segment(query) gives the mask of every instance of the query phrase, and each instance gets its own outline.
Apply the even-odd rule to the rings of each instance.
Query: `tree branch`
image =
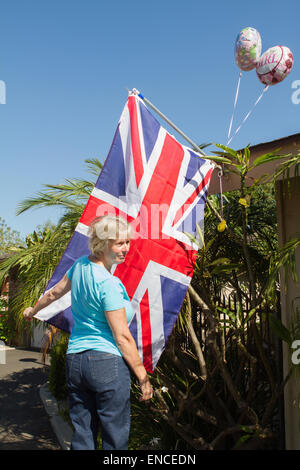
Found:
[[[204,382],[207,378],[207,373],[206,364],[201,347],[200,343],[197,337],[194,329],[193,326],[191,317],[192,311],[189,292],[187,292],[186,299],[187,297],[188,312],[187,327],[194,346],[197,355],[201,373],[201,377]]]

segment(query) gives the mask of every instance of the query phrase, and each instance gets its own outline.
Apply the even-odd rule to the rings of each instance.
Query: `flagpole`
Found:
[[[192,145],[195,150],[201,154],[201,155],[206,156],[206,155],[198,145],[194,142],[184,133],[171,121],[155,106],[137,90],[134,88],[131,93],[135,94],[138,96],[149,106],[162,118],[172,127],[188,142]]]
[[[215,167],[219,169],[218,175],[220,182],[221,208],[221,220],[223,220],[223,197],[222,182],[222,178],[224,174],[224,164],[220,165],[216,163],[204,153],[200,147],[194,142],[184,133],[171,121],[155,106],[136,89],[134,87],[131,91],[127,89],[129,93],[132,93],[136,95],[140,98],[150,107],[163,119],[174,129],[188,142],[190,143],[195,150],[203,156],[210,160]]]

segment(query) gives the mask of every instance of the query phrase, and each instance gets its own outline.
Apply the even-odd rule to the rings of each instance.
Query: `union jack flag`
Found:
[[[161,126],[138,96],[130,94],[121,116],[110,150],[102,170],[74,233],[45,291],[47,291],[60,281],[66,272],[79,257],[90,253],[88,246],[88,226],[95,217],[111,213],[122,216],[132,224],[135,233],[125,262],[113,267],[112,273],[122,281],[126,288],[135,314],[130,324],[130,330],[136,342],[141,359],[147,371],[152,373],[166,344],[184,300],[193,272],[200,240],[196,224],[203,228],[204,212],[209,184],[214,166],[212,162],[202,158],[195,152],[181,144]],[[71,296],[70,292],[39,312],[36,317],[60,329],[70,332],[72,328]]]

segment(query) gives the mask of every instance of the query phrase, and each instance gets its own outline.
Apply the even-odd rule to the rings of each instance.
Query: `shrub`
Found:
[[[62,332],[61,332],[59,337],[54,344],[51,349],[50,355],[51,361],[49,371],[49,389],[54,396],[58,400],[65,400],[68,396],[68,392],[66,384],[65,365],[66,361],[65,360],[68,343],[68,335]]]
[[[13,330],[12,324],[8,310],[6,310],[7,306],[7,301],[2,297],[0,297],[0,340],[5,342],[6,343],[10,343],[14,329]]]

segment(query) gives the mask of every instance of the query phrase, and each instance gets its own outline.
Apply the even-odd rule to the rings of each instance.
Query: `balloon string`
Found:
[[[230,123],[228,132],[227,139],[231,138],[230,137],[233,121],[236,108],[239,92],[241,77],[242,77],[242,73],[240,70],[236,91],[234,103],[233,111]]]
[[[242,126],[244,124],[251,114],[256,106],[262,98],[265,92],[268,90],[269,86],[270,85],[266,85],[261,94],[256,101],[254,105],[247,114],[240,125],[236,130],[232,137],[228,140],[227,145],[228,146],[232,140],[234,136],[238,133]]]
[[[222,184],[223,170],[220,170],[218,174],[219,178],[220,190],[220,213],[222,221],[224,219],[223,208],[223,189]]]

